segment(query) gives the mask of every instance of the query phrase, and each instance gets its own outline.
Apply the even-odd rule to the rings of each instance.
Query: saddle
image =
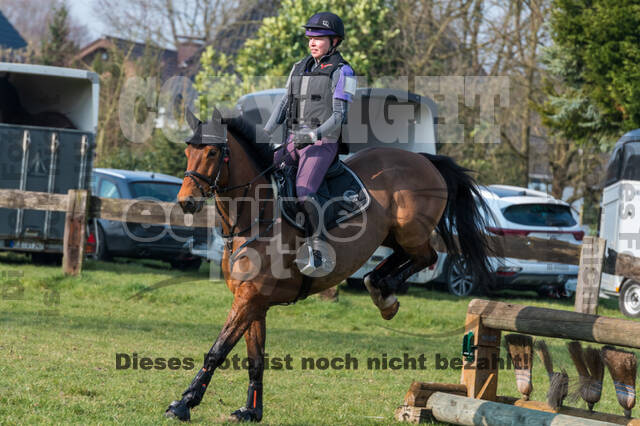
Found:
[[[329,230],[365,211],[370,205],[371,197],[358,176],[345,164],[338,159],[329,168],[321,185],[316,194],[321,205],[323,213],[324,229]],[[298,168],[294,166],[283,166],[275,170],[272,174],[272,182],[277,192],[278,207],[285,220],[298,229],[304,231],[302,224],[304,216],[298,207],[295,182]]]

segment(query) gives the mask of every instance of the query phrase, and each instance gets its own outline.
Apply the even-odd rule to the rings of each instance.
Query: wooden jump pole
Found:
[[[631,321],[575,312],[521,305],[478,299],[469,302],[465,324],[465,335],[472,331],[475,350],[474,360],[466,360],[461,375],[461,382],[467,386],[467,397],[492,401],[497,401],[497,388],[501,332],[508,331],[539,336],[577,340],[635,348],[640,348],[640,323]]]
[[[474,299],[469,303],[468,314],[478,315],[484,327],[505,331],[509,331],[532,335],[585,341],[640,349],[640,323],[627,320],[561,310],[519,305],[478,299]]]
[[[477,425],[510,426],[516,424],[555,425],[573,426],[586,425],[615,425],[612,423],[560,414],[535,410],[517,406],[482,400],[441,392],[436,392],[430,396],[426,404],[426,408],[436,420],[453,424],[473,426]]]
[[[498,375],[502,360],[499,356],[502,331],[557,338],[575,340],[640,349],[640,323],[627,320],[569,311],[528,306],[478,299],[469,302],[465,324],[465,335],[463,346],[465,361],[462,372],[461,384],[449,384],[413,382],[405,397],[404,404],[396,409],[395,418],[400,421],[419,423],[434,420],[464,425],[507,425],[529,422],[536,424],[623,424],[629,426],[640,426],[640,420],[604,413],[597,413],[570,407],[553,408],[542,402],[521,400],[497,395]],[[597,251],[603,253],[602,246]]]

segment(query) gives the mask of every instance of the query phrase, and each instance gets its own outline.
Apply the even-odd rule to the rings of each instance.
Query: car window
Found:
[[[569,207],[564,205],[544,204],[519,204],[507,207],[503,212],[505,218],[514,223],[530,226],[547,226],[566,227],[576,225],[576,222],[572,215]]]
[[[623,163],[621,168],[620,179],[640,181],[640,142],[634,142],[632,143],[628,143],[624,145],[623,158]]]
[[[100,183],[100,187],[98,195],[99,197],[110,198],[121,198],[121,195],[115,183],[109,180],[103,178]]]
[[[138,198],[143,197],[156,199],[165,202],[175,202],[181,185],[167,182],[134,182],[130,184],[131,192],[134,198]]]

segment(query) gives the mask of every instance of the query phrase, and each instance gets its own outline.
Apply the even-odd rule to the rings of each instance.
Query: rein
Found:
[[[192,170],[187,170],[184,175],[192,180],[201,193],[203,198],[207,199],[215,197],[218,194],[226,193],[240,188],[244,188],[242,198],[246,198],[248,192],[251,186],[259,179],[276,168],[274,163],[246,183],[229,187],[221,187],[219,184],[221,176],[223,162],[227,164],[228,174],[230,170],[229,162],[230,158],[228,145],[227,147],[226,142],[222,147],[216,168],[217,172],[215,178],[212,176],[207,176]],[[244,229],[236,231],[237,225],[237,221],[233,225],[227,221],[221,211],[218,202],[215,203],[217,212],[226,227],[230,230],[229,234],[221,234],[226,241],[225,248],[233,255],[233,249],[232,251],[233,238],[241,235],[251,229],[254,223],[270,223],[265,232],[269,231],[276,221],[275,217],[271,220],[263,220],[264,206],[260,209],[259,217],[254,220]],[[236,251],[240,250],[258,238],[260,234],[248,240],[239,247]],[[199,180],[204,181],[209,187],[208,191],[204,189]],[[242,204],[238,213],[238,218],[241,217]],[[276,150],[283,148],[280,145]]]

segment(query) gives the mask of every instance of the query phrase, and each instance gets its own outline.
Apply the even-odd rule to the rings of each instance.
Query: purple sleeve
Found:
[[[352,97],[351,93],[345,92],[345,83],[346,77],[353,77],[355,74],[352,68],[348,65],[343,65],[339,70],[339,78],[335,88],[333,98],[343,100],[348,102],[352,102]]]

